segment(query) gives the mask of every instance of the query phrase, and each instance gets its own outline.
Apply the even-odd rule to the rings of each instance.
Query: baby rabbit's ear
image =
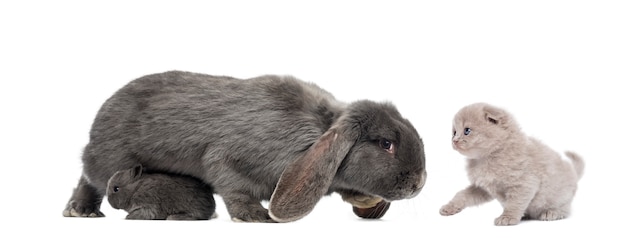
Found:
[[[142,174],[143,170],[142,166],[140,165],[136,165],[130,172],[131,178],[136,179],[140,178]]]
[[[271,218],[278,222],[288,222],[297,220],[310,213],[316,204],[327,192],[339,166],[359,136],[359,132],[345,123],[342,125],[333,126],[320,137],[307,151],[304,155],[292,163],[284,170],[272,195],[269,204],[269,214]]]

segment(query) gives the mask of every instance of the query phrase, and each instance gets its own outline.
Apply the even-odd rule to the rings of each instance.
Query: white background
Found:
[[[624,144],[626,57],[626,4],[622,1],[527,1],[224,1],[220,3],[184,1],[4,1],[0,3],[0,120],[1,158],[0,236],[50,235],[54,237],[124,236],[145,237],[235,237],[362,236],[426,237],[443,236],[478,236],[485,237],[595,235],[623,237],[624,191]],[[81,173],[80,153],[87,141],[89,128],[99,106],[116,90],[136,77],[174,69],[246,78],[267,74],[292,75],[318,84],[345,102],[361,99],[393,102],[414,125],[424,139],[429,177],[423,192],[416,198],[392,203],[391,210],[379,221],[365,221],[354,216],[349,205],[336,196],[325,197],[308,217],[290,224],[244,224],[231,222],[222,201],[218,200],[219,218],[206,222],[124,221],[125,212],[111,209],[105,201],[102,208],[107,217],[96,219],[62,218],[62,211]],[[536,136],[557,150],[572,149],[586,158],[587,169],[581,181],[570,219],[553,222],[526,221],[514,227],[495,227],[492,222],[502,210],[495,201],[450,217],[439,216],[438,209],[467,184],[463,157],[451,149],[451,118],[460,107],[478,100],[509,108],[529,135]]]

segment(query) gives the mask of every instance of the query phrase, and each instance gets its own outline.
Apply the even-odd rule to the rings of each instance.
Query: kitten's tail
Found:
[[[580,155],[571,151],[566,151],[565,154],[568,158],[569,157],[572,162],[572,164],[577,174],[579,180],[582,177],[585,165],[584,161]]]

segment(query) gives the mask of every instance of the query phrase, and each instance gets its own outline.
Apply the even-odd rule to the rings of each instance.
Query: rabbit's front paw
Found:
[[[267,209],[262,209],[256,210],[252,209],[248,211],[241,211],[231,215],[231,220],[235,222],[247,222],[268,223],[273,223],[277,222],[275,221],[270,217],[268,212]]]
[[[153,209],[145,208],[135,208],[128,212],[130,213],[126,216],[126,219],[133,220],[148,220],[165,219],[165,217],[161,215],[160,217],[157,212]]]
[[[171,214],[173,215],[168,215],[166,218],[166,220],[205,220],[205,218],[196,217],[190,214]]]
[[[99,210],[99,204],[92,203],[85,200],[71,200],[67,205],[65,210],[63,212],[63,217],[102,217],[106,216]]]
[[[381,202],[383,202],[383,199],[379,197],[370,196],[366,195],[354,195],[352,196],[342,196],[342,199],[347,202],[358,208],[371,208],[375,206]]]

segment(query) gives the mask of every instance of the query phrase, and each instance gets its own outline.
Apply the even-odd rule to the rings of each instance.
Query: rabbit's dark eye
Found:
[[[388,150],[389,149],[392,147],[392,143],[389,140],[383,139],[379,141],[381,148]]]
[[[393,153],[395,149],[394,144],[390,141],[386,139],[383,139],[379,140],[379,145],[380,147],[388,152]]]
[[[113,189],[114,192],[118,192],[119,191],[119,187],[118,186],[114,186]]]
[[[471,129],[469,128],[465,128],[464,130],[464,134],[467,135],[469,135],[471,133]]]
[[[457,135],[456,134],[456,130],[453,130],[453,136]]]

